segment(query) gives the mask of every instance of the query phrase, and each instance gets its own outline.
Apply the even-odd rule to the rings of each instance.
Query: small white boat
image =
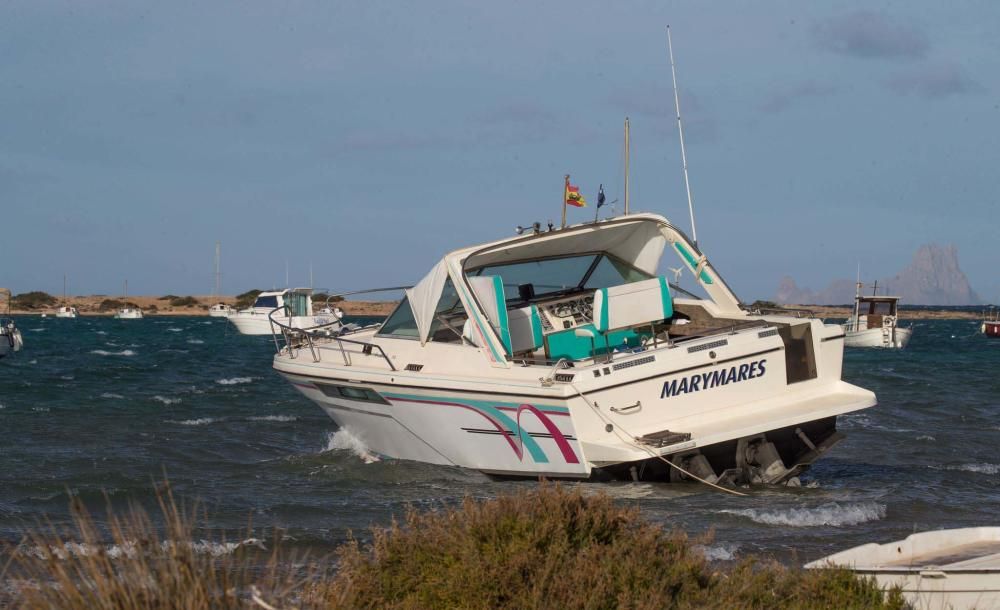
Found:
[[[23,348],[23,338],[14,321],[10,316],[10,311],[12,296],[10,291],[4,288],[0,288],[0,295],[6,296],[7,304],[7,317],[0,317],[0,358],[12,353],[19,351]]]
[[[876,347],[901,349],[906,347],[912,335],[912,328],[898,326],[898,296],[861,296],[862,283],[858,281],[856,294],[854,312],[844,325],[846,347]]]
[[[129,307],[127,300],[127,281],[126,279],[125,284],[123,300],[123,305],[115,314],[114,318],[119,319],[142,319],[144,316],[142,310],[137,307]]]
[[[79,314],[78,309],[72,306],[66,305],[67,300],[66,295],[66,276],[64,273],[64,281],[63,300],[62,298],[63,305],[56,310],[55,317],[58,318],[77,318]]]
[[[374,453],[388,457],[464,467],[499,476],[586,478],[681,481],[695,477],[714,483],[798,484],[798,475],[844,437],[837,429],[837,416],[875,406],[874,393],[842,381],[843,330],[815,319],[750,314],[696,244],[662,216],[644,213],[546,231],[536,226],[533,232],[451,251],[413,287],[383,324],[354,330],[301,330],[281,325],[273,368],[342,427],[348,428]],[[657,274],[664,253],[676,256],[707,296],[692,295]]]
[[[883,544],[870,543],[834,554],[806,565],[807,570],[834,567],[845,567],[862,576],[872,577],[884,588],[899,586],[906,600],[912,607],[923,610],[976,608],[982,610],[1000,607],[1000,527],[977,527],[935,531],[913,534],[902,540]]]
[[[213,305],[209,308],[209,316],[214,317],[227,317],[232,314],[235,310],[230,306],[226,304],[220,302]]]
[[[229,313],[227,318],[242,334],[253,335],[272,335],[272,326],[269,316],[273,311],[275,319],[293,328],[309,328],[319,326],[339,326],[340,317],[335,314],[314,314],[311,297],[314,290],[307,288],[296,288],[279,291],[262,292],[258,295],[253,305],[249,308]]]

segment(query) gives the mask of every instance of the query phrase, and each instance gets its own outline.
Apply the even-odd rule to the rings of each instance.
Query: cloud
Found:
[[[792,87],[776,90],[761,104],[760,109],[767,113],[777,113],[785,110],[798,100],[814,97],[825,97],[835,93],[837,88],[827,85],[822,85],[812,80]]]
[[[897,93],[904,95],[913,95],[931,99],[939,99],[954,95],[975,94],[984,91],[984,87],[979,83],[966,75],[959,65],[952,63],[940,63],[926,65],[906,73],[902,73],[888,80],[886,86]]]
[[[885,14],[862,10],[842,16],[831,18],[814,26],[813,32],[820,47],[833,52],[864,59],[918,59],[924,57],[930,48],[930,42],[926,34],[914,27],[892,21]]]

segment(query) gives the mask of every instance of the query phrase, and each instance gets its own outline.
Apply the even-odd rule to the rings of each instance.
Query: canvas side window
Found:
[[[468,317],[465,309],[450,278],[449,277],[443,288],[441,298],[435,310],[435,318],[431,324],[430,340],[435,342],[456,343],[462,343],[462,333],[464,325]]]
[[[388,317],[379,330],[377,334],[380,336],[388,336],[400,338],[406,338],[419,339],[419,333],[415,319],[410,305],[407,298],[404,297],[392,314]]]

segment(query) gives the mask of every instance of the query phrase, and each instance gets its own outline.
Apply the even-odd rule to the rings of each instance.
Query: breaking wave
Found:
[[[269,415],[265,416],[255,416],[247,417],[248,421],[263,421],[286,422],[290,422],[297,421],[297,417],[288,415]]]
[[[693,548],[702,553],[706,560],[711,561],[732,561],[736,559],[736,554],[739,548],[739,544],[729,543],[723,543],[708,546],[698,545]]]
[[[886,516],[887,505],[873,502],[845,504],[833,502],[810,508],[766,509],[752,509],[724,510],[720,512],[741,516],[766,525],[781,525],[793,527],[848,526],[879,520]]]
[[[215,418],[196,418],[198,419],[178,420],[168,420],[168,422],[181,425],[192,426],[198,426],[205,425],[219,421],[221,421]]]
[[[1000,473],[1000,464],[978,463],[969,463],[958,465],[936,466],[931,468],[946,470],[971,472],[982,474],[996,474]]]
[[[346,428],[343,428],[335,432],[328,433],[326,446],[322,453],[341,450],[346,450],[351,452],[367,464],[373,463],[379,461],[379,458],[370,451],[361,439],[357,437]]]
[[[100,395],[101,398],[110,399],[124,399],[124,396],[122,395],[110,392],[105,392]]]
[[[187,343],[197,345],[204,344],[204,341],[200,339],[196,339],[192,338],[187,340]]]
[[[103,554],[112,559],[118,559],[124,557],[132,558],[137,556],[141,549],[141,545],[133,541],[128,541],[122,544],[98,545],[85,543],[67,542],[60,546],[52,546],[47,549],[39,546],[21,549],[41,559],[51,556],[61,560],[71,557],[88,557]],[[216,542],[204,540],[182,542],[179,546],[189,546],[197,554],[206,554],[215,557],[219,557],[230,554],[242,547],[251,546],[267,550],[262,541],[256,538],[248,538],[240,542]],[[161,541],[158,546],[161,551],[166,551],[175,547],[176,543],[172,541]]]
[[[165,405],[169,405],[176,404],[181,402],[181,398],[171,398],[158,395],[153,396],[153,400],[159,401]]]
[[[231,378],[225,379],[220,379],[216,380],[216,383],[222,385],[233,385],[249,383],[253,381],[253,377],[235,377]]]
[[[172,332],[183,332],[183,329],[174,327],[171,327],[166,329],[166,330]]]
[[[116,352],[104,350],[92,350],[90,353],[98,355],[107,356],[135,356],[136,352],[130,349],[126,349]]]

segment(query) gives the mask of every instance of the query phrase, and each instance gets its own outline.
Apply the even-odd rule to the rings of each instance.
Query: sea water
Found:
[[[188,501],[199,500],[211,516],[209,524],[233,540],[252,524],[251,539],[267,540],[280,527],[289,544],[323,552],[331,550],[352,532],[363,537],[370,527],[387,524],[411,505],[422,509],[451,505],[467,496],[483,498],[537,484],[529,481],[501,483],[469,470],[377,458],[348,430],[338,430],[322,411],[271,371],[272,338],[236,334],[225,320],[208,318],[68,319],[18,318],[25,340],[24,351],[0,361],[0,541],[17,542],[25,530],[46,519],[55,524],[69,523],[70,496],[80,499],[100,515],[106,503],[123,509],[131,499],[155,507],[155,483],[168,478],[175,493]],[[710,559],[729,560],[762,552],[788,563],[802,563],[865,542],[894,540],[921,530],[1000,524],[1000,341],[978,334],[978,321],[915,321],[915,334],[907,350],[847,350],[843,379],[876,392],[880,405],[840,419],[840,428],[848,437],[802,477],[802,488],[751,488],[748,497],[733,497],[696,485],[582,483],[585,493],[607,492],[622,502],[638,506],[649,519],[697,535],[714,530],[714,541],[704,547]]]

